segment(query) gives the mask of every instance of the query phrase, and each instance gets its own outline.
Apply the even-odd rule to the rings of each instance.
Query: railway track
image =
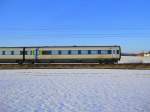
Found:
[[[0,64],[0,69],[135,69],[150,70],[150,63],[146,64],[140,64],[142,63],[136,64],[138,63],[119,64],[99,64],[93,63],[95,64],[87,63],[89,64],[85,63],[87,64],[78,63],[72,64],[68,64],[56,63],[58,64],[53,63],[51,64]]]

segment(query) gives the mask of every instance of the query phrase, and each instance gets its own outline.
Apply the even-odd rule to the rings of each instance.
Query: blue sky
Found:
[[[0,46],[25,46],[50,45],[121,45],[124,52],[135,52],[146,51],[150,50],[150,12],[150,0],[0,0]]]

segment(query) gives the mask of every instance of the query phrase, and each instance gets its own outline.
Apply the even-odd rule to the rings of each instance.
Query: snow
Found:
[[[118,62],[121,63],[150,63],[150,57],[134,56],[122,56],[120,61]]]
[[[35,70],[0,70],[0,112],[150,112],[150,70],[126,70],[92,69],[49,69],[37,69],[39,70],[33,69]]]

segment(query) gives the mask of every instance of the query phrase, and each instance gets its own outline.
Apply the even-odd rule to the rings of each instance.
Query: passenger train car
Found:
[[[21,63],[19,64],[26,63],[116,63],[120,60],[121,56],[121,47],[119,46],[40,46],[42,47],[36,46],[38,47],[0,47],[0,63]]]

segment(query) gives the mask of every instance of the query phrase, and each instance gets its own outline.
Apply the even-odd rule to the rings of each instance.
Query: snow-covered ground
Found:
[[[74,69],[75,70],[69,69],[53,69],[49,70],[0,70],[0,112],[150,112],[150,70],[121,70],[85,69],[80,70]]]
[[[146,57],[136,56],[122,56],[120,61],[118,62],[121,63],[150,63],[150,57]]]

